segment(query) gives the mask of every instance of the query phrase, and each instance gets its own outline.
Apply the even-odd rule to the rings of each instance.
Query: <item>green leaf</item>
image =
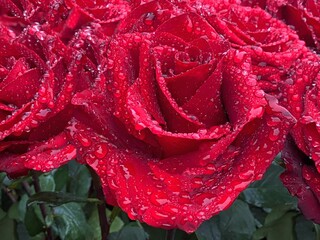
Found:
[[[90,217],[88,221],[88,225],[89,224],[91,229],[92,229],[93,234],[92,239],[95,240],[100,240],[101,238],[101,232],[99,218],[98,212],[97,208],[95,208]],[[110,226],[110,233],[117,232],[121,230],[121,229],[124,225],[123,221],[118,217],[116,215],[113,220]],[[109,218],[109,220],[112,213],[110,210],[106,209],[106,214]]]
[[[73,194],[79,196],[88,196],[88,192],[91,185],[91,176],[89,171],[86,166],[80,164],[74,161],[70,161],[68,165],[69,169],[69,178],[68,191]]]
[[[17,236],[19,240],[30,240],[28,232],[25,225],[22,223],[18,223],[16,226],[16,230]]]
[[[318,224],[314,224],[316,232],[316,239],[319,240],[320,240],[320,225]]]
[[[10,219],[8,216],[4,218],[0,221],[0,226],[1,240],[14,240],[16,239],[15,232],[15,225],[14,220]]]
[[[12,219],[23,222],[25,217],[26,211],[26,207],[28,198],[26,194],[21,197],[20,201],[13,203],[8,212],[8,216]]]
[[[285,170],[274,162],[269,168],[265,174],[262,180],[257,181],[253,183],[241,194],[241,198],[248,203],[258,207],[269,208],[275,207],[275,206],[283,204],[293,204],[297,207],[297,200],[289,194],[288,190],[284,187],[279,177],[279,175]]]
[[[135,222],[131,222],[123,227],[121,230],[121,231],[113,233],[109,235],[108,240],[129,240],[127,239],[134,240],[146,240],[148,237],[147,233],[144,230],[140,225]]]
[[[35,236],[42,232],[43,230],[43,224],[41,220],[40,220],[38,216],[35,212],[35,207],[33,206],[29,207],[28,206],[25,216],[25,220],[24,222],[27,230],[30,236]]]
[[[7,213],[0,208],[0,220],[2,220],[7,214]]]
[[[314,224],[310,221],[307,220],[301,215],[295,219],[295,230],[297,238],[297,240],[314,239],[316,239],[316,236]]]
[[[39,176],[40,187],[41,191],[55,191],[55,181],[53,176],[51,175],[53,174],[41,174],[43,175]]]
[[[114,221],[114,219],[118,216],[121,211],[121,208],[117,207],[113,207],[112,211],[111,212],[109,220],[110,224]]]
[[[264,226],[256,231],[253,236],[253,239],[258,240],[262,239],[267,238],[267,240],[295,240],[294,225],[294,218],[297,216],[298,212],[292,211],[292,207],[288,206],[280,206],[275,208],[267,215]]]
[[[279,205],[281,206],[274,207],[270,213],[267,216],[265,220],[265,226],[270,226],[272,225],[280,219],[286,214],[290,211],[294,209],[292,205]]]
[[[149,238],[153,240],[161,240],[166,239],[166,233],[167,231],[165,229],[157,228],[150,226],[144,223],[142,223],[143,229],[149,234]]]
[[[247,240],[251,239],[251,237],[256,228],[255,220],[249,208],[248,204],[240,200],[236,200],[232,206],[227,210],[222,212],[217,216],[214,217],[210,220],[202,224],[196,232],[196,234],[199,240],[218,240],[222,239]]]
[[[6,173],[2,172],[0,172],[0,181],[1,185],[2,183],[6,177]]]
[[[63,191],[61,190],[65,189],[68,179],[68,165],[65,165],[59,168],[55,171],[53,177],[54,175],[55,186],[56,184],[55,190],[58,191]]]
[[[88,225],[86,221],[85,215],[82,209],[79,204],[75,203],[69,203],[53,208],[54,219],[54,223],[51,228],[54,229],[58,236],[62,239],[75,239],[79,240],[86,239],[91,239],[92,232]]]
[[[30,240],[41,240],[45,239],[45,234],[43,233],[39,233],[39,234],[30,238]]]
[[[166,236],[167,238],[168,231],[164,229],[158,228],[153,227],[146,224],[142,223],[143,228],[148,235],[149,235],[149,239],[156,240],[160,240],[167,239]],[[174,240],[188,240],[193,239],[197,240],[197,239],[194,234],[192,236],[183,231],[178,229],[174,229],[173,232],[174,230],[173,236],[174,234]],[[191,238],[194,237],[196,238]]]
[[[58,192],[40,192],[31,196],[27,202],[29,206],[35,203],[48,203],[54,205],[59,205],[72,202],[85,203],[100,203],[100,200],[99,200],[95,198],[89,198],[76,196],[72,194],[68,193]]]

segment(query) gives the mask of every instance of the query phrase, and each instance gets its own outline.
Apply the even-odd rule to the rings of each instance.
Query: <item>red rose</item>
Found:
[[[0,153],[0,170],[5,171],[12,176],[24,174],[30,169],[49,171],[72,159],[76,156],[76,150],[67,140],[64,130],[71,117],[73,110],[70,106],[71,97],[75,92],[87,88],[92,80],[91,72],[82,69],[83,65],[87,66],[95,72],[94,64],[90,65],[88,59],[70,47],[66,47],[55,35],[51,35],[50,31],[46,31],[39,25],[33,25],[26,28],[17,38],[13,38],[11,32],[5,27],[0,27],[1,34],[0,39]],[[82,64],[83,60],[87,64]]]
[[[291,133],[297,145],[304,153],[312,158],[319,172],[320,170],[320,110],[319,106],[320,74],[320,57],[310,51],[298,61],[288,73],[284,88],[282,89],[283,95],[281,102],[293,115],[298,121],[296,125],[292,130]]]
[[[224,4],[220,1],[213,11],[202,11],[208,20],[215,29],[231,42],[231,47],[247,52],[252,58],[253,69],[254,73],[258,76],[259,84],[263,90],[276,96],[282,95],[278,90],[279,86],[283,81],[283,79],[291,65],[306,51],[305,44],[294,31],[281,21],[272,17],[269,13],[259,8],[246,7],[235,4]]]
[[[306,42],[306,45],[320,52],[320,3],[316,0],[256,0],[243,0],[243,5],[258,6],[265,9],[278,18],[283,20],[287,25],[293,26],[300,38]]]
[[[35,22],[49,26],[50,30],[59,33],[61,39],[65,40],[67,42],[71,39],[76,31],[87,25],[94,24],[100,24],[102,28],[102,32],[106,35],[111,35],[113,32],[118,21],[126,16],[130,9],[127,1],[119,0],[114,0],[106,2],[101,0],[93,2],[91,1],[69,0],[45,1],[23,0],[25,1],[2,0],[0,3],[0,19],[2,24],[6,25],[20,33],[24,27]]]
[[[46,0],[42,1],[26,0],[21,1],[19,0],[0,0],[0,21],[2,25],[5,25],[15,30],[20,33],[23,29],[25,27],[29,24],[35,23],[36,22],[41,24],[47,21],[48,16],[50,12],[50,1]]]
[[[288,189],[290,193],[298,198],[298,205],[305,217],[319,224],[320,222],[320,174],[315,167],[313,162],[309,158],[309,157],[299,150],[292,139],[290,138],[286,145],[284,152],[283,150],[282,156],[284,159],[286,167],[286,171],[280,176],[284,184]]]
[[[102,32],[106,35],[112,35],[113,32],[119,20],[125,17],[130,10],[128,2],[123,0],[115,0],[107,1],[101,0],[95,1],[69,0],[65,0],[59,7],[60,11],[63,9],[67,9],[68,13],[68,16],[63,26],[61,34],[62,38],[69,38],[70,33],[82,27],[91,23],[100,24],[102,28]],[[56,19],[59,14],[52,12],[51,17]]]
[[[277,4],[279,6],[277,10],[279,17],[285,21],[288,25],[292,25],[297,32],[301,39],[305,41],[307,45],[312,48],[317,49],[317,51],[320,51],[320,3],[316,0],[308,0],[304,1],[300,0],[296,0],[276,1],[274,0]]]
[[[289,76],[285,82],[286,84],[282,90],[283,94],[281,102],[298,120],[296,126],[291,130],[291,134],[294,140],[289,140],[283,154],[286,165],[286,171],[282,176],[282,180],[292,195],[296,195],[299,200],[299,206],[306,217],[320,223],[319,213],[320,209],[320,117],[319,99],[320,81],[320,57],[309,51],[301,60],[297,61],[294,67],[289,72]]]
[[[276,99],[264,93],[256,83],[258,78],[253,72],[251,56],[245,52],[230,49],[228,44],[203,17],[197,14],[195,9],[184,3],[177,3],[161,0],[140,5],[121,21],[109,45],[105,88],[91,88],[75,95],[71,102],[83,110],[77,112],[69,129],[73,144],[77,147],[79,160],[87,162],[100,176],[108,204],[118,205],[133,219],[138,219],[156,227],[169,228],[177,227],[189,232],[194,231],[202,222],[230,206],[239,193],[253,181],[261,178],[267,167],[281,148],[286,135],[293,121],[291,115],[283,108],[278,105]]]

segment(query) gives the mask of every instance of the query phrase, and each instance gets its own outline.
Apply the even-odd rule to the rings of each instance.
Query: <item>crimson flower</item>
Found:
[[[296,32],[280,20],[274,18],[267,12],[259,8],[244,7],[237,4],[226,4],[222,1],[218,1],[216,6],[206,5],[202,5],[201,12],[215,29],[227,39],[231,42],[231,47],[249,53],[252,59],[253,71],[258,77],[258,83],[264,91],[280,98],[279,87],[282,83],[288,70],[303,53],[307,51],[304,41],[300,40]]]
[[[305,41],[307,46],[319,52],[320,50],[320,3],[316,0],[242,0],[242,5],[253,6],[258,6],[266,10],[276,17],[284,21],[288,25],[292,26],[299,36],[301,40]]]
[[[1,34],[0,41],[0,130],[0,169],[7,172],[11,176],[17,176],[25,174],[31,169],[46,172],[56,168],[70,160],[76,158],[76,148],[68,142],[65,129],[75,110],[70,103],[75,92],[81,91],[91,85],[96,76],[92,72],[98,72],[96,64],[100,60],[96,57],[94,63],[89,59],[91,51],[87,44],[88,40],[85,33],[79,34],[71,42],[69,46],[64,45],[54,33],[39,24],[35,24],[25,28],[20,35],[16,36],[11,30],[4,26],[0,27]],[[86,49],[81,51],[81,46]]]
[[[281,101],[282,105],[288,109],[298,121],[295,127],[290,131],[298,147],[308,156],[314,161],[316,167],[320,172],[320,117],[319,99],[320,75],[320,60],[319,56],[311,52],[308,52],[302,57],[288,73],[287,79],[285,81],[285,85],[282,90],[283,94]]]
[[[127,17],[120,21],[108,47],[105,77],[101,81],[100,87],[90,88],[78,93],[73,97],[72,102],[80,110],[75,114],[68,131],[73,144],[78,148],[78,161],[85,162],[95,170],[101,179],[107,202],[121,207],[131,219],[137,219],[153,226],[165,228],[179,228],[189,232],[195,231],[202,222],[230,206],[239,193],[255,180],[260,179],[275,156],[282,148],[285,137],[293,123],[293,119],[286,109],[279,106],[275,98],[264,93],[257,83],[257,77],[254,73],[252,54],[241,49],[237,50],[230,48],[230,43],[220,36],[207,19],[198,14],[199,10],[185,3],[161,0],[138,5]]]

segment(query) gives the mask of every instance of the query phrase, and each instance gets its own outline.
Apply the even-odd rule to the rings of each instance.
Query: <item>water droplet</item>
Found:
[[[230,205],[231,205],[232,201],[232,198],[227,195],[222,197],[217,205],[217,208],[221,211],[225,209]]]
[[[210,204],[210,203],[214,201],[215,198],[210,194],[208,193],[200,193],[199,195],[194,198],[194,200],[198,205],[202,206],[206,206]]]
[[[298,94],[294,94],[292,97],[293,102],[294,101],[298,101],[300,98]]]
[[[105,157],[108,152],[108,149],[106,144],[100,143],[102,144],[97,144],[95,147],[94,155],[98,158],[101,159]]]
[[[177,214],[179,211],[180,210],[176,207],[169,204],[167,204],[162,207],[162,208],[164,211],[169,213],[173,215]]]
[[[250,170],[246,172],[239,173],[239,178],[243,180],[247,180],[253,177],[254,173],[254,171],[252,170]]]
[[[190,33],[191,32],[193,31],[193,24],[190,18],[191,17],[187,17],[186,27],[186,31]]]
[[[264,107],[257,107],[259,108],[251,109],[250,111],[250,115],[254,117],[258,117],[258,118],[262,117],[263,113],[264,113],[263,108]]]
[[[245,52],[241,52],[237,51],[236,52],[234,56],[234,62],[237,63],[241,63],[242,62],[244,57],[246,53]]]
[[[150,197],[150,199],[151,203],[155,205],[156,206],[161,206],[169,202],[169,201],[166,194],[163,192],[159,192],[152,194]]]
[[[274,128],[276,129],[271,130],[269,134],[269,139],[272,141],[277,141],[279,137],[280,131],[278,128]]]
[[[249,86],[253,86],[251,87],[256,86],[257,82],[254,76],[249,76],[246,81],[246,84]],[[243,74],[244,76],[244,72],[243,70]]]
[[[41,120],[45,119],[49,114],[51,111],[51,109],[42,109],[36,114],[35,115],[36,117]]]
[[[153,23],[155,19],[155,14],[151,12],[146,14],[144,19],[144,23],[149,26],[153,25]]]
[[[260,97],[261,98],[265,96],[265,94],[263,90],[256,90],[255,92],[255,96]]]
[[[277,126],[281,121],[281,119],[277,117],[273,116],[271,117],[269,117],[271,118],[267,120],[267,125],[270,126]]]
[[[155,210],[151,210],[150,208],[150,213],[154,219],[163,220],[163,219],[167,219],[169,216],[169,215],[162,213],[159,212]]]
[[[137,43],[141,42],[142,38],[138,35],[135,35],[134,37],[134,41]]]
[[[201,178],[194,178],[192,181],[192,188],[198,188],[203,186],[203,182]]]
[[[81,145],[85,147],[89,147],[91,144],[92,143],[90,139],[85,136],[81,133],[80,132],[77,136],[77,138]]]
[[[311,175],[306,168],[303,168],[303,172],[302,172],[304,179],[308,180],[307,181],[311,180],[312,176]]]

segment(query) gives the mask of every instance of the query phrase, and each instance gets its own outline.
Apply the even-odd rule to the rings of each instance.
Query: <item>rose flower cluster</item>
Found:
[[[143,2],[138,0],[100,0],[92,1],[70,0],[41,1],[27,0],[2,0],[0,6],[0,168],[13,178],[24,175],[30,170],[48,172],[74,159],[91,167],[100,177],[107,203],[121,208],[128,216],[153,226],[167,229],[176,228],[192,233],[203,222],[231,205],[240,193],[252,182],[260,179],[277,154],[281,152],[287,168],[281,179],[290,192],[299,198],[299,205],[306,217],[320,224],[320,4],[315,0],[228,0],[213,1],[209,0],[156,0]]]

